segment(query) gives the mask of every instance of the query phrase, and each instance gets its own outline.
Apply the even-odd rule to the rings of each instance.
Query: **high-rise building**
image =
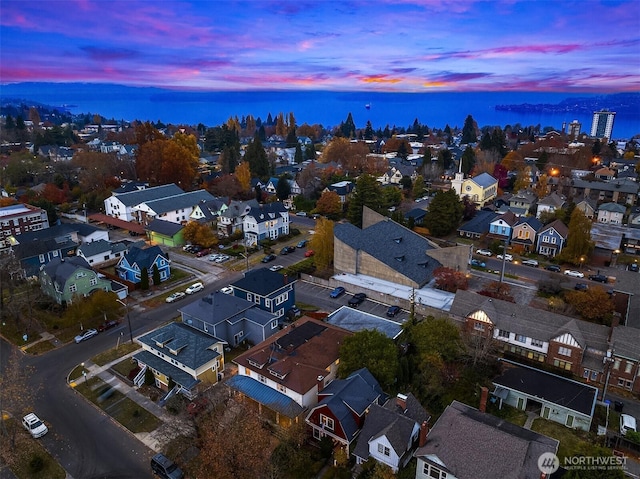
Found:
[[[571,139],[576,140],[577,140],[580,134],[581,130],[581,123],[577,120],[573,120],[569,125],[569,130],[568,135]]]
[[[606,110],[594,112],[593,117],[590,136],[597,138],[601,138],[605,137],[610,140],[611,138],[614,120],[616,113]]]

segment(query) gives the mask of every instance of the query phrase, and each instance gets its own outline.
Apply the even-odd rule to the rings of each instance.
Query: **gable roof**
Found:
[[[556,453],[559,445],[558,441],[473,408],[454,400],[445,410],[428,434],[426,444],[417,450],[414,456],[439,467],[459,479],[476,479],[480,477],[494,477],[504,479],[540,478],[540,472],[537,463],[539,456],[546,452]],[[430,460],[434,455],[442,464]]]
[[[296,281],[295,278],[275,272],[271,271],[267,268],[261,268],[248,271],[244,274],[244,277],[231,284],[234,288],[236,288],[262,296],[267,296],[279,290],[285,286]]]
[[[288,213],[288,211],[281,202],[271,202],[273,203],[260,204],[256,207],[251,207],[249,211],[246,216],[253,217],[257,224],[266,222],[272,220],[281,218],[281,213]]]
[[[72,256],[66,259],[54,258],[41,268],[50,277],[52,281],[61,285],[64,285],[69,278],[72,277],[79,268],[83,268],[88,270],[93,271],[91,267],[84,257]]]
[[[511,211],[507,211],[506,213],[496,216],[491,222],[491,223],[495,223],[500,221],[501,220],[510,226],[514,226],[518,221],[518,217]]]
[[[484,172],[470,179],[472,181],[483,188],[487,188],[493,185],[497,184],[497,179],[496,179],[488,173]]]
[[[149,201],[145,201],[146,206],[157,214],[162,214],[168,212],[192,207],[202,201],[206,201],[213,200],[215,197],[205,190],[198,190],[169,196]]]
[[[147,230],[156,233],[169,237],[174,236],[185,227],[181,224],[167,221],[156,218],[149,223],[146,227]]]
[[[100,239],[89,243],[84,243],[77,247],[77,254],[81,254],[86,257],[94,256],[98,254],[109,252],[120,252],[126,250],[126,246],[121,243],[112,243],[108,241]]]
[[[436,249],[428,240],[408,229],[389,219],[384,219],[362,230],[349,223],[335,224],[334,229],[335,238],[356,250],[364,252],[421,286],[430,281],[433,276],[433,271],[442,264],[426,254],[427,250]]]
[[[515,226],[516,227],[526,224],[530,227],[535,231],[539,231],[542,226],[542,224],[537,218],[533,217],[527,217],[525,218],[520,218],[518,222]]]
[[[547,206],[551,206],[556,208],[560,208],[565,202],[565,197],[558,195],[555,191],[543,198],[538,201],[538,205]]]
[[[568,236],[568,228],[561,220],[557,219],[545,226],[540,230],[540,233],[553,229],[561,236],[566,239]]]
[[[168,184],[155,187],[132,191],[125,193],[117,194],[117,199],[122,202],[126,206],[132,207],[144,203],[159,199],[184,193],[184,191],[175,184]]]
[[[620,213],[624,214],[626,211],[626,207],[617,203],[609,202],[611,203],[605,203],[601,204],[598,208],[599,211],[606,211],[616,213]]]
[[[158,245],[143,249],[136,246],[132,246],[127,253],[125,253],[124,257],[131,267],[136,263],[140,269],[147,268],[149,271],[158,255],[166,257]]]
[[[472,219],[468,221],[458,228],[458,232],[466,232],[480,234],[486,233],[489,229],[489,226],[492,221],[500,215],[492,211],[479,210]]]
[[[196,318],[210,325],[215,325],[225,321],[235,323],[244,319],[252,321],[263,326],[271,322],[276,316],[266,311],[260,309],[256,304],[236,296],[225,294],[217,291],[194,301],[186,304],[177,310],[181,313]]]

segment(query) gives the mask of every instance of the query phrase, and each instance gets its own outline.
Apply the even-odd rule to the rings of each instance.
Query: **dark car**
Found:
[[[178,468],[176,464],[168,458],[162,454],[156,454],[151,460],[151,468],[153,473],[164,479],[182,479],[183,473],[180,468]]]
[[[400,307],[395,305],[393,305],[389,307],[386,313],[387,316],[390,317],[395,317],[400,311]]]
[[[348,304],[348,305],[352,307],[356,307],[362,303],[366,298],[366,294],[362,293],[355,293],[352,298],[349,299]]]
[[[117,320],[110,320],[112,321],[107,321],[98,326],[98,328],[97,328],[99,332],[103,332],[109,329],[116,327],[120,322]]]
[[[296,251],[296,248],[293,246],[285,246],[287,247],[283,247],[280,252],[281,255],[285,255]]]
[[[589,276],[589,280],[603,283],[607,283],[609,281],[608,280],[607,276],[601,274],[597,274],[595,275],[591,275]]]
[[[206,248],[201,250],[196,253],[196,257],[203,257],[209,254],[210,252],[210,250]]]
[[[273,254],[270,254],[266,256],[260,261],[263,263],[267,263],[275,260],[276,258],[277,257]]]
[[[576,283],[574,287],[575,290],[580,291],[587,291],[588,289],[588,285],[584,283]]]
[[[639,267],[638,263],[632,263],[628,265],[628,270],[634,272],[638,272],[640,268]]]
[[[339,297],[346,292],[345,288],[341,286],[339,286],[330,292],[330,297],[333,298],[337,298]]]
[[[297,244],[297,248],[303,248],[307,245],[308,241],[306,240],[302,240]]]
[[[556,272],[561,272],[561,268],[557,265],[555,265],[551,264],[553,265],[548,265],[545,269],[549,271]]]

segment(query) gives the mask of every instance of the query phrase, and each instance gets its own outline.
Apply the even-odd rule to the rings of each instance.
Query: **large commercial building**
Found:
[[[593,116],[591,129],[590,136],[597,138],[604,138],[611,139],[612,131],[615,117],[616,113],[606,110],[594,112]]]

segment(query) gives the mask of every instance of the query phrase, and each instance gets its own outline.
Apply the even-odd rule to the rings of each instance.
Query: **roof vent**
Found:
[[[317,376],[317,381],[322,381],[324,378],[324,376],[320,375]]]

